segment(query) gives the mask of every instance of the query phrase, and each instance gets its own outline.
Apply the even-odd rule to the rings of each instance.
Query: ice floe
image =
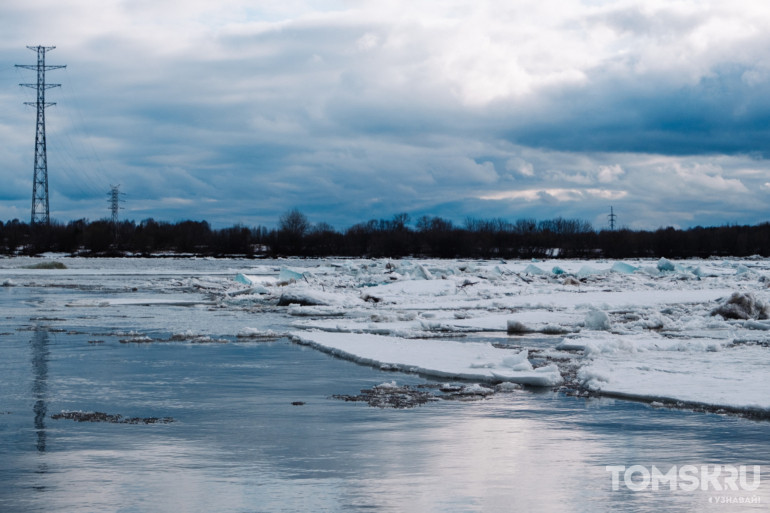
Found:
[[[497,348],[488,343],[479,343],[438,340],[407,339],[377,335],[316,332],[294,332],[290,335],[297,342],[352,361],[386,369],[419,373],[437,378],[463,379],[495,383],[504,381],[535,386],[552,386],[560,384],[562,380],[558,367],[552,364],[535,369],[529,361],[527,351],[515,351]]]
[[[720,345],[700,342],[677,345],[677,350],[649,350],[639,351],[631,344],[623,350],[602,353],[601,357],[594,358],[579,370],[578,377],[589,389],[616,396],[672,403],[682,402],[721,408],[729,411],[758,410],[765,412],[770,409],[770,383],[768,379],[767,358],[768,348],[755,345],[742,345],[722,351],[707,350],[703,351],[692,349],[699,346],[715,349]]]

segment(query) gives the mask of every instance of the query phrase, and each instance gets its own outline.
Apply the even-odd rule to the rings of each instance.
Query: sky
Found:
[[[46,64],[68,66],[47,72],[46,82],[62,84],[47,91],[45,100],[58,103],[46,109],[50,218],[59,221],[109,218],[109,186],[121,185],[121,219],[206,220],[213,226],[275,226],[281,214],[296,207],[314,223],[325,222],[339,228],[399,214],[440,216],[462,225],[467,218],[579,218],[606,229],[611,206],[620,226],[636,229],[766,223],[770,188],[770,4],[751,0],[262,0],[5,0],[0,6],[0,220],[30,220],[35,130],[34,90],[18,84],[36,82],[35,72],[13,66],[37,62],[27,45],[57,46],[46,54]]]

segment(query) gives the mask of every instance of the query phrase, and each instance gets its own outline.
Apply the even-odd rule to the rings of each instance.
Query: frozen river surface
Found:
[[[770,368],[766,281],[770,269],[764,261],[632,262],[286,261],[163,259],[58,259],[67,269],[29,269],[47,259],[0,259],[0,511],[250,512],[255,511],[764,511],[770,503]],[[654,490],[643,481],[651,469],[697,469],[695,490],[684,478]],[[749,472],[734,488],[724,474],[734,468]],[[622,473],[607,468],[636,468],[627,484]]]

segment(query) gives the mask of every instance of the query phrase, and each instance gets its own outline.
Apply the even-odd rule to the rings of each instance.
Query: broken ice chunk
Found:
[[[584,322],[586,329],[606,331],[610,330],[611,326],[609,317],[607,313],[598,309],[592,308],[587,314]]]

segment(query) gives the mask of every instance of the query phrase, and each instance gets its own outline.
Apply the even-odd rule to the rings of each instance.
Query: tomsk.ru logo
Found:
[[[612,490],[617,492],[622,486],[632,491],[657,490],[672,490],[693,491],[697,490],[708,491],[756,491],[761,483],[761,468],[757,465],[750,466],[742,465],[738,466],[730,465],[705,465],[697,466],[693,465],[673,466],[664,472],[655,466],[647,467],[640,465],[634,465],[629,467],[621,466],[606,466],[606,471],[611,472]]]

